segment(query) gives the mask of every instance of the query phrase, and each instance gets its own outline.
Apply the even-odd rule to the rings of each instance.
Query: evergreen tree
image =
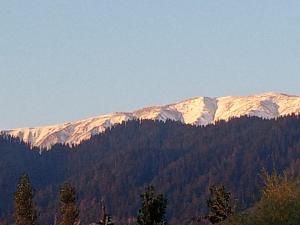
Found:
[[[166,224],[166,220],[165,215],[166,211],[167,201],[162,194],[158,195],[155,192],[155,190],[153,186],[148,186],[143,194],[141,195],[142,205],[141,209],[139,211],[137,219],[138,224],[143,225],[151,225]]]
[[[60,189],[59,208],[59,212],[58,225],[71,225],[78,224],[79,222],[79,210],[76,204],[76,193],[75,188],[70,185],[71,184],[65,183]]]
[[[216,224],[221,222],[225,220],[233,214],[233,202],[231,198],[231,194],[230,192],[226,192],[224,186],[222,185],[220,186],[211,186],[210,189],[210,196],[207,202],[208,208],[209,208],[209,212],[207,216],[206,217],[212,224]]]
[[[14,213],[15,217],[16,225],[37,225],[37,212],[35,204],[33,201],[33,189],[32,189],[28,175],[25,174],[21,176],[18,186],[17,184],[17,189],[14,195],[15,215]]]

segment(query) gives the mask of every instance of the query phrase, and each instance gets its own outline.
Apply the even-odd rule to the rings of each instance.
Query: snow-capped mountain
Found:
[[[128,120],[137,119],[165,120],[169,119],[182,122],[187,124],[200,125],[206,125],[219,120],[227,120],[233,117],[239,117],[245,115],[254,116],[269,119],[290,114],[300,114],[300,96],[295,96],[270,92],[249,96],[231,96],[214,98],[208,97],[197,97],[176,103],[160,106],[145,108],[131,112],[125,113],[122,112],[99,116],[78,121],[56,125],[32,128],[20,128],[0,132],[8,134],[22,139],[33,146],[49,148],[56,143],[77,144],[84,140],[88,139],[93,135],[100,133],[115,124],[121,123]]]

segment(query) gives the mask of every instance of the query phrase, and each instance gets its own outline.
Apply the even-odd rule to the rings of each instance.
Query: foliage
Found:
[[[235,225],[300,225],[300,192],[299,177],[296,182],[293,182],[286,177],[288,176],[280,176],[275,173],[269,175],[265,173],[264,176],[264,182],[265,186],[262,192],[262,196],[259,202],[255,204],[253,208],[245,212],[230,219],[226,224]]]
[[[231,195],[231,193],[225,191],[225,187],[223,185],[217,186],[215,185],[210,187],[210,196],[207,202],[208,207],[209,209],[209,213],[206,218],[213,224],[219,223],[225,220],[230,217],[233,213],[233,201]]]
[[[59,206],[59,214],[58,225],[73,225],[79,221],[79,210],[76,204],[76,195],[75,188],[70,185],[71,184],[66,183],[61,187],[60,191]]]
[[[30,183],[28,175],[25,174],[21,176],[19,183],[17,186],[17,190],[14,195],[15,215],[15,219],[16,225],[37,225],[37,212],[36,207],[33,201],[33,190]]]
[[[162,194],[157,195],[153,186],[148,186],[145,191],[141,196],[142,205],[141,209],[140,209],[137,217],[137,221],[139,225],[153,225],[166,224],[166,220],[165,216],[167,204],[167,200],[164,198]]]
[[[284,170],[291,174],[296,174],[300,167],[300,117],[294,115],[274,120],[264,120],[252,117],[244,117],[227,122],[221,121],[213,125],[198,127],[171,121],[131,121],[116,126],[99,135],[94,136],[89,140],[72,148],[61,145],[56,145],[49,151],[43,151],[41,155],[37,149],[31,149],[19,140],[4,136],[0,137],[0,221],[9,224],[13,222],[12,216],[13,206],[12,201],[14,189],[18,181],[19,176],[24,172],[28,173],[35,188],[35,201],[40,211],[39,220],[41,224],[48,225],[53,224],[57,205],[57,195],[60,185],[67,181],[73,184],[78,194],[78,204],[82,223],[86,225],[98,219],[101,199],[107,203],[107,208],[114,217],[115,224],[126,224],[134,220],[140,205],[138,196],[145,186],[152,184],[168,199],[168,210],[166,216],[169,224],[189,224],[191,218],[196,215],[205,213],[206,201],[210,184],[223,183],[238,201],[239,208],[244,209],[252,206],[259,198],[262,185],[259,174],[263,166],[269,173],[274,170],[281,174]]]

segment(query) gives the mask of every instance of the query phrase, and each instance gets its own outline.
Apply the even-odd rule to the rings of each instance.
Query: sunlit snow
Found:
[[[299,115],[300,111],[300,97],[289,95],[270,92],[258,95],[248,96],[231,96],[215,98],[205,97],[198,97],[186,100],[176,103],[162,106],[158,106],[141,109],[130,113],[115,113],[73,122],[50,126],[31,128],[21,128],[2,132],[20,138],[34,146],[49,148],[56,143],[77,144],[84,140],[88,139],[93,135],[100,133],[115,124],[134,119],[138,119],[165,120],[169,119],[182,122],[187,124],[200,125],[207,125],[219,120],[227,120],[234,117],[239,117],[245,115],[254,116],[269,119],[294,113]]]

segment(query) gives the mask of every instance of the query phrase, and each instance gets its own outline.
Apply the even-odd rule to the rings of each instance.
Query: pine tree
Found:
[[[155,192],[155,190],[153,186],[148,186],[143,194],[141,195],[142,205],[141,209],[139,211],[137,219],[138,224],[143,225],[151,225],[166,224],[166,220],[165,215],[166,211],[167,201],[162,194],[158,195]]]
[[[208,208],[209,208],[209,212],[207,216],[206,217],[212,224],[216,224],[225,220],[233,214],[233,202],[231,198],[231,193],[225,191],[225,187],[222,185],[220,186],[214,186],[210,187],[210,196],[207,202]]]
[[[75,188],[70,185],[71,184],[65,183],[60,189],[59,209],[59,212],[58,225],[71,225],[78,224],[79,222],[79,210],[76,204],[76,193]]]
[[[14,195],[15,217],[16,225],[37,225],[37,218],[38,218],[35,204],[33,201],[33,189],[31,186],[30,181],[28,175],[24,174],[25,175],[22,175],[19,182],[17,186],[17,189]]]

